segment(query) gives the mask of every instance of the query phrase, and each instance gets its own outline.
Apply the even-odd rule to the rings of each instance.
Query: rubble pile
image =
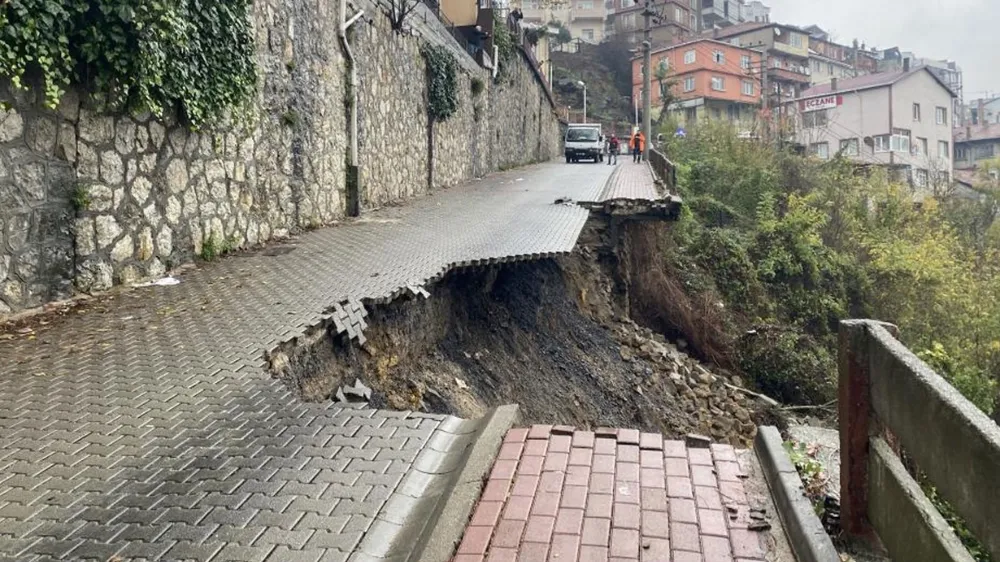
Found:
[[[711,370],[696,359],[685,353],[686,344],[683,339],[671,344],[660,334],[638,325],[629,319],[619,319],[613,330],[614,339],[619,343],[622,360],[633,364],[637,393],[664,394],[675,398],[675,411],[683,414],[682,419],[664,421],[679,433],[695,432],[710,435],[714,440],[733,443],[746,444],[757,433],[751,412],[757,407],[754,396],[745,392],[742,378],[721,369]]]

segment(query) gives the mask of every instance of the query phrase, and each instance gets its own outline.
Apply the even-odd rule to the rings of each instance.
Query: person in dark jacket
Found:
[[[477,25],[471,34],[469,41],[469,52],[475,57],[479,52],[483,50],[484,41],[489,37],[489,34],[483,30],[481,26]]]
[[[617,156],[620,149],[620,141],[614,133],[612,133],[608,142],[608,152],[607,159],[608,165],[617,165]]]

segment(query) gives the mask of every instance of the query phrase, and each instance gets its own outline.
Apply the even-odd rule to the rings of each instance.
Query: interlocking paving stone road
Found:
[[[599,429],[595,432],[575,430],[571,427],[539,425],[509,430],[453,562],[535,562],[576,560],[591,562],[619,561],[692,562],[763,562],[766,553],[760,532],[750,531],[750,506],[742,480],[746,472],[732,446],[714,444],[709,448],[688,448],[683,441],[665,441],[661,435],[625,429]]]
[[[655,200],[659,197],[654,184],[652,169],[645,163],[635,163],[622,161],[616,166],[613,176],[600,196],[600,201],[620,199]]]
[[[423,495],[431,484],[414,466],[433,456],[432,442],[470,431],[469,422],[437,416],[342,407],[329,403],[303,403],[265,372],[264,352],[323,321],[337,302],[386,299],[407,285],[420,286],[453,265],[471,261],[570,252],[589,213],[576,205],[554,204],[554,199],[598,200],[612,169],[606,166],[547,164],[505,173],[372,214],[361,221],[313,232],[263,252],[231,257],[183,274],[179,285],[124,291],[90,303],[82,309],[0,345],[0,559],[27,560],[67,559],[318,560],[363,560],[381,554],[377,540],[392,529],[408,497]],[[397,507],[377,516],[388,500]]]

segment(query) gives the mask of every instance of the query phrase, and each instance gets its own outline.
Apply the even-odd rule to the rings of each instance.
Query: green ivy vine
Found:
[[[437,121],[443,121],[449,118],[457,111],[459,103],[458,96],[457,78],[459,69],[457,61],[447,48],[426,43],[422,46],[421,51],[426,63],[429,112],[432,118]]]
[[[176,109],[192,128],[243,106],[256,92],[257,78],[254,60],[254,36],[249,14],[253,0],[150,0],[0,0],[0,77],[8,78],[16,89],[26,89],[36,76],[41,81],[46,105],[55,107],[70,84],[79,84],[88,89],[99,103],[114,111],[149,112],[159,117]]]

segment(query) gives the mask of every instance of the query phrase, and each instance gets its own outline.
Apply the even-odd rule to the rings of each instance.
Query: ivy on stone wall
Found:
[[[36,77],[41,80],[46,105],[55,107],[70,84],[83,84],[94,96],[95,100],[111,111],[149,112],[157,116],[179,109],[182,120],[194,127],[244,105],[256,91],[253,30],[249,16],[252,0],[163,0],[136,2],[132,0],[0,0],[0,78],[8,78],[16,89],[25,89]]]
[[[432,118],[437,121],[444,121],[454,114],[458,108],[458,96],[457,77],[459,69],[458,64],[451,52],[447,48],[426,43],[422,46],[421,51],[426,63],[428,100],[428,110]]]
[[[494,30],[493,34],[494,44],[497,48],[499,69],[500,71],[497,76],[497,81],[505,76],[512,65],[517,55],[517,48],[514,35],[510,31],[504,19],[499,15],[499,11],[494,11]]]

